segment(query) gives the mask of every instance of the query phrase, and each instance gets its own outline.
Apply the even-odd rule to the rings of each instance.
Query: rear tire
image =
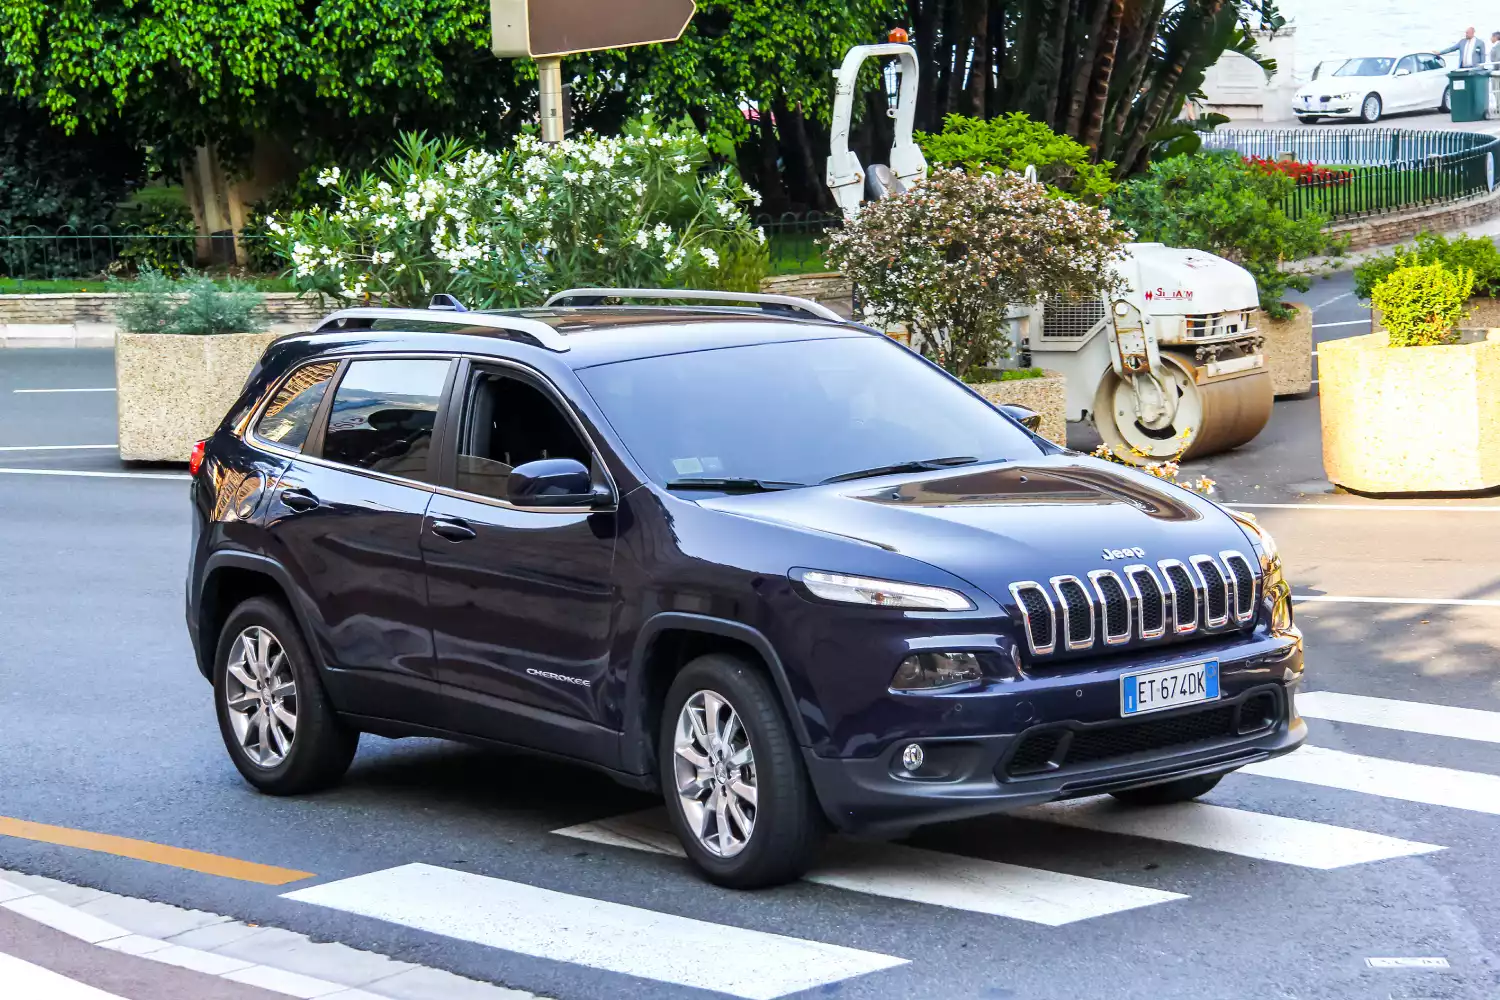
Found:
[[[1446,87],[1441,101],[1439,107],[1439,112],[1447,114],[1451,113],[1452,107],[1452,84]]]
[[[750,889],[781,885],[801,878],[817,859],[827,827],[775,688],[761,670],[739,657],[710,653],[691,662],[676,677],[664,701],[658,751],[661,781],[671,823],[688,856],[710,881],[729,888]]]
[[[264,793],[281,796],[311,792],[335,784],[347,770],[357,749],[359,734],[343,725],[334,713],[295,619],[280,602],[259,596],[241,603],[229,616],[219,637],[214,668],[214,698],[221,734],[232,761],[246,781]]]
[[[1134,806],[1160,806],[1190,801],[1207,793],[1216,787],[1222,779],[1222,774],[1186,778],[1160,784],[1114,792],[1110,794],[1121,802]]]
[[[1383,102],[1380,96],[1372,93],[1366,96],[1361,106],[1360,120],[1368,124],[1375,124],[1380,120],[1383,114]]]

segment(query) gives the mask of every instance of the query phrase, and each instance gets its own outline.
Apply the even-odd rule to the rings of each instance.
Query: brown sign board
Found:
[[[677,41],[696,13],[695,0],[491,0],[493,51],[499,57],[555,57],[584,52]]]

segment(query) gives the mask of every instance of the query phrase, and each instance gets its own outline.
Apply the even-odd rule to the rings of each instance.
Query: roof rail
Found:
[[[361,307],[339,311],[328,316],[319,323],[314,332],[325,332],[342,327],[352,320],[389,320],[441,325],[460,329],[477,327],[506,331],[526,336],[545,349],[559,353],[568,352],[570,348],[565,338],[549,325],[540,321],[517,316],[472,312],[459,312],[449,309],[423,309],[367,307]]]
[[[764,312],[807,316],[811,318],[848,325],[848,320],[819,303],[807,299],[781,295],[681,289],[580,288],[556,293],[546,303],[547,308],[571,305],[575,299],[611,299],[691,300],[730,306],[737,304],[750,304],[759,306]],[[599,303],[579,303],[584,306]]]

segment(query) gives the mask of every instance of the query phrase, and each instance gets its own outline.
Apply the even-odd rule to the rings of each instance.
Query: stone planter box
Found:
[[[1288,320],[1275,320],[1258,310],[1256,322],[1258,331],[1265,337],[1265,352],[1275,395],[1279,397],[1305,394],[1312,390],[1313,314],[1310,307],[1298,304],[1296,308],[1296,315]]]
[[[194,444],[213,432],[241,392],[249,374],[277,333],[195,336],[164,334],[121,334],[117,336],[115,354],[120,458],[127,461],[187,462]]]
[[[1500,329],[1466,335],[1472,342],[1449,346],[1391,349],[1384,332],[1320,344],[1320,396],[1325,470],[1330,482],[1354,491],[1372,493],[1429,493],[1482,491],[1500,486]]]
[[[1066,402],[1066,380],[1062,374],[1048,371],[1044,377],[977,384],[970,386],[991,402],[998,405],[1021,405],[1042,415],[1040,435],[1064,447],[1067,443]]]

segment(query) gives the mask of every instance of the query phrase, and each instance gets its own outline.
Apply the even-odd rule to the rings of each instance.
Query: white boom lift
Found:
[[[1207,252],[1144,243],[1125,246],[1126,259],[1116,268],[1122,286],[1115,295],[1072,300],[1056,297],[1036,305],[1021,318],[1021,347],[1034,364],[1066,375],[1068,420],[1092,419],[1100,436],[1121,458],[1141,464],[1221,453],[1254,439],[1269,421],[1274,396],[1262,338],[1255,327],[1259,296],[1253,275],[1235,264]],[[898,193],[927,175],[927,162],[912,138],[920,68],[912,46],[895,43],[852,48],[839,71],[827,182],[847,219],[855,216],[864,202]],[[859,71],[866,59],[897,58],[901,71],[900,103],[892,110],[897,134],[890,165],[872,165],[867,172],[848,146]]]

